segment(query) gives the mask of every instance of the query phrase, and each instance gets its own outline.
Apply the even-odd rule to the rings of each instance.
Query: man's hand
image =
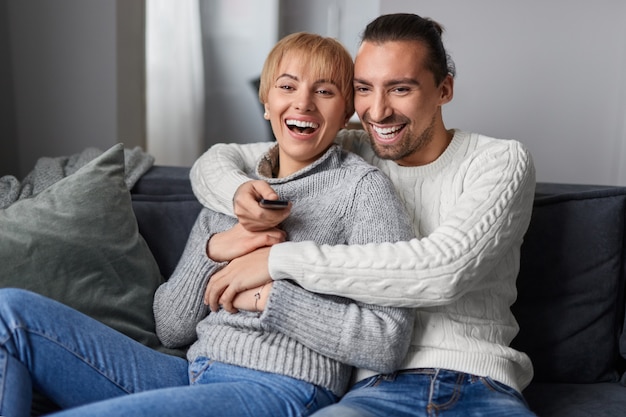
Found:
[[[230,261],[253,251],[259,248],[286,241],[286,234],[282,229],[275,228],[259,231],[250,231],[246,229],[238,222],[232,229],[213,235],[210,239],[207,245],[207,256],[214,261],[219,262]]]
[[[265,209],[259,206],[259,202],[262,198],[272,200],[279,199],[276,193],[267,182],[260,180],[252,180],[241,185],[237,190],[233,199],[233,206],[234,212],[238,219],[240,224],[247,230],[252,231],[260,231],[274,228],[289,216],[291,208],[291,202],[287,208],[281,209]]]
[[[232,260],[227,266],[214,274],[209,281],[205,292],[204,303],[210,306],[211,311],[218,311],[220,304],[226,311],[233,312],[237,311],[233,305],[233,301],[238,293],[261,286],[272,281],[271,277],[269,274],[268,263],[270,247],[264,247]]]

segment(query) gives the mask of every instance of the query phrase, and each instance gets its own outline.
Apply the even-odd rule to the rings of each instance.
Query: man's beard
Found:
[[[373,151],[379,158],[396,161],[404,159],[413,154],[420,151],[425,148],[432,142],[435,122],[435,117],[433,117],[428,127],[417,136],[408,128],[408,125],[404,127],[403,137],[401,142],[388,146],[382,145],[375,140],[372,132],[372,128],[370,125],[367,131]]]

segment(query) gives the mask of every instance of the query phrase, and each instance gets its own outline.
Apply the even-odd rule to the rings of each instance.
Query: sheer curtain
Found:
[[[190,166],[204,149],[203,137],[205,97],[202,46],[202,33],[200,23],[199,0],[146,0],[146,87],[147,151],[155,157],[157,165]]]

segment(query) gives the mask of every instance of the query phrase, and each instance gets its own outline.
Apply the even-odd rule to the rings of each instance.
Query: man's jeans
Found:
[[[200,416],[222,415],[255,416],[306,416],[321,407],[333,403],[337,399],[326,390],[292,378],[255,371],[202,359],[189,366],[185,359],[157,352],[74,310],[54,301],[27,291],[11,289],[0,289],[0,416],[13,417],[29,416],[32,386],[36,388],[63,408],[79,407],[60,412],[57,416]]]
[[[404,370],[393,374],[374,376],[360,381],[336,404],[325,408],[315,413],[312,417],[386,417],[390,416],[399,417],[466,417],[470,416],[501,417],[536,416],[528,408],[526,402],[518,392],[511,388],[487,378],[439,369]]]

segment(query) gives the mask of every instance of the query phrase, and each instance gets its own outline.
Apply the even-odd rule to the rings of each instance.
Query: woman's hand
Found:
[[[214,261],[219,262],[227,262],[251,252],[259,248],[273,245],[282,242],[286,241],[286,233],[278,228],[273,228],[260,231],[250,231],[246,229],[238,222],[233,228],[223,232],[215,234],[209,239],[206,250],[207,256]]]
[[[242,310],[257,312],[262,312],[265,308],[269,294],[271,290],[273,283],[268,283],[256,288],[241,292],[236,295],[233,301],[233,307],[235,311]]]
[[[260,231],[274,228],[290,215],[291,202],[287,208],[281,209],[265,209],[260,206],[259,202],[262,198],[272,200],[280,198],[267,182],[260,180],[252,180],[241,185],[237,190],[233,199],[233,206],[234,212],[243,228],[250,231]]]
[[[268,267],[268,263],[270,247],[264,247],[232,260],[228,265],[213,275],[209,281],[205,293],[204,300],[205,304],[210,306],[211,311],[218,311],[220,304],[226,311],[233,312],[237,311],[233,305],[233,301],[238,294],[250,289],[256,288],[268,283],[272,282]]]

